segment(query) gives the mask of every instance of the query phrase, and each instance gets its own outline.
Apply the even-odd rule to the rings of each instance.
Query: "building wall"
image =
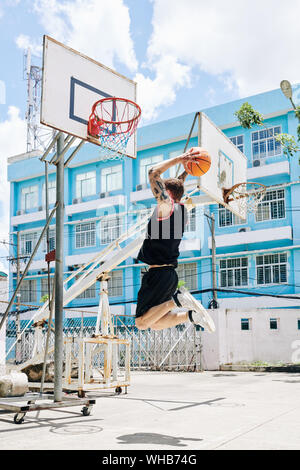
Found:
[[[220,226],[218,205],[205,206],[205,211],[213,213],[216,219],[217,273],[219,287],[221,283],[220,264],[221,260],[247,257],[248,261],[248,285],[226,286],[231,290],[243,290],[266,294],[297,296],[300,289],[299,269],[300,245],[300,225],[296,209],[300,204],[300,193],[298,156],[289,159],[283,154],[263,159],[259,167],[253,167],[252,137],[254,132],[262,129],[257,126],[250,130],[242,129],[235,120],[234,113],[246,100],[265,115],[267,127],[281,126],[281,131],[296,135],[297,121],[286,100],[279,89],[204,110],[210,119],[221,128],[229,138],[243,134],[244,152],[248,159],[248,180],[260,182],[274,187],[283,187],[285,195],[285,207],[284,216],[257,222],[253,214],[249,214],[246,222]],[[86,143],[65,172],[65,276],[75,266],[85,262],[105,247],[99,238],[103,216],[131,212],[151,207],[155,201],[147,184],[139,190],[141,161],[161,154],[165,160],[175,153],[182,151],[194,117],[194,112],[162,122],[142,127],[138,130],[138,154],[136,160],[126,159],[122,162],[100,162],[97,147]],[[11,184],[11,227],[12,241],[16,244],[17,237],[16,232],[40,231],[46,221],[42,195],[44,179],[44,165],[35,154],[9,158],[8,177]],[[194,231],[186,233],[181,246],[180,263],[194,263],[193,279],[195,294],[206,308],[213,297],[211,292],[198,292],[212,288],[211,236],[203,207],[198,207]],[[111,302],[125,308],[125,314],[132,314],[140,282],[141,265],[136,267],[134,257],[128,259],[120,266],[123,282],[123,293],[112,297]],[[262,284],[257,281],[257,255],[279,254],[287,255],[287,274],[284,282]],[[108,196],[101,198],[104,189],[101,180],[101,170],[114,165],[122,165],[122,188],[110,191]],[[36,280],[36,297],[30,303],[39,303],[41,295],[41,279],[46,276],[45,250],[41,246],[26,279]],[[95,221],[97,228],[95,246],[76,248],[76,222]],[[76,201],[76,175],[88,171],[96,171],[96,193]],[[231,307],[242,308],[252,298],[240,293],[219,292],[218,296],[221,308]],[[22,188],[36,184],[38,190],[36,207],[20,213]],[[73,300],[70,307],[95,306],[98,302],[98,292],[94,297]],[[256,297],[258,307],[277,307],[273,297]],[[280,307],[300,307],[299,301],[277,299]],[[134,222],[136,215],[124,215],[123,228],[130,226]],[[10,276],[10,290],[16,286],[15,267],[11,265]],[[56,177],[52,164],[49,168],[50,182]],[[193,135],[189,146],[197,145],[197,137]],[[193,187],[196,181],[190,176],[186,182]],[[16,257],[16,249],[12,254]]]
[[[6,328],[5,323],[0,331],[0,376],[5,373],[6,369],[6,365],[5,367],[6,362],[5,358],[6,346]],[[1,277],[0,275],[0,300],[3,300],[7,301],[8,297],[7,288],[8,290],[8,281],[7,277]],[[0,302],[0,313],[4,313],[7,306],[8,305]]]
[[[215,370],[219,369],[220,365],[262,362],[266,362],[271,364],[286,363],[300,363],[300,313],[299,309],[248,309],[246,306],[243,310],[231,309],[221,309],[210,311],[215,322],[216,326],[216,333],[212,334],[205,332],[202,333],[203,359],[203,365],[206,370]],[[241,319],[250,320],[250,330],[241,330]],[[270,319],[277,319],[277,329],[270,329]]]

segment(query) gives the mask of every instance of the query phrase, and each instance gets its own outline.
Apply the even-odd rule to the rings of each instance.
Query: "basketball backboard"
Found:
[[[87,132],[88,120],[91,113],[92,105],[99,99],[113,97],[125,98],[136,102],[136,83],[92,59],[70,48],[48,36],[44,36],[43,57],[43,76],[41,110],[41,123],[45,125],[87,141],[101,145],[97,139],[90,137]],[[129,157],[136,158],[136,132],[129,138],[126,153]]]
[[[223,188],[228,189],[235,184],[247,181],[247,158],[204,113],[200,112],[199,117],[200,121],[199,126],[200,142],[201,146],[207,150],[211,157],[211,166],[208,172],[199,178],[199,188],[207,195],[203,198],[204,204],[215,203],[221,204],[243,219],[246,219],[246,211],[239,209],[236,201],[231,201],[227,204],[224,200],[223,195]]]

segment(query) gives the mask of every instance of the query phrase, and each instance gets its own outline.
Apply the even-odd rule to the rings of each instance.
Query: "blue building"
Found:
[[[288,101],[279,89],[203,110],[248,158],[248,181],[261,182],[268,186],[266,196],[255,214],[248,214],[246,223],[218,204],[204,207],[206,212],[214,213],[216,221],[217,279],[219,288],[237,292],[218,292],[218,300],[221,307],[242,308],[246,305],[254,307],[299,307],[299,300],[283,297],[299,295],[300,287],[300,226],[297,210],[300,204],[299,156],[288,158],[273,136],[280,132],[296,135],[298,122]],[[142,127],[138,131],[138,153],[136,161],[128,158],[123,161],[100,161],[98,147],[87,143],[65,171],[65,215],[64,238],[65,262],[64,271],[66,277],[114,240],[142,214],[150,210],[155,201],[147,181],[148,168],[156,162],[182,153],[194,116],[194,112],[162,122]],[[29,153],[12,157],[8,161],[8,178],[11,186],[10,213],[10,225],[11,241],[14,245],[13,256],[17,257],[17,244],[20,256],[29,257],[45,223],[44,164],[39,160],[40,154],[34,151]],[[207,308],[212,298],[212,276],[211,235],[203,207],[198,207],[192,211],[181,249],[178,271],[179,276],[191,291],[204,291],[195,294]],[[135,301],[140,284],[142,265],[133,257],[128,259],[112,272],[109,287],[110,300],[113,305],[113,313],[132,315],[135,310]],[[21,290],[20,302],[39,306],[41,297],[47,293],[47,266],[45,261],[46,245],[44,240],[39,249]],[[250,130],[242,129],[233,114],[246,101],[263,114],[268,130],[257,126]],[[87,309],[99,305],[98,282],[70,303],[69,307]],[[51,210],[55,202],[55,167],[49,166],[49,197]],[[16,263],[10,265],[9,282],[10,293],[15,287],[17,280]],[[55,219],[50,228],[50,250],[55,247]],[[197,135],[191,137],[190,146],[197,145]],[[259,294],[281,295],[281,298],[260,296]],[[193,178],[189,177],[186,184],[193,188]],[[51,278],[54,274],[54,263],[51,263]],[[258,295],[247,296],[246,292],[254,292]],[[173,168],[168,171],[170,176],[175,174]]]

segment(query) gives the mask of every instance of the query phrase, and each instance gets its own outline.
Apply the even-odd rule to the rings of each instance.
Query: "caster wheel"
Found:
[[[91,412],[91,408],[86,406],[84,406],[81,411],[84,417],[85,416],[90,416]]]
[[[122,393],[122,388],[120,387],[116,387],[115,389],[115,393],[119,395],[120,394]]]
[[[24,421],[25,413],[18,413],[14,415],[14,423],[17,424],[22,424]]]

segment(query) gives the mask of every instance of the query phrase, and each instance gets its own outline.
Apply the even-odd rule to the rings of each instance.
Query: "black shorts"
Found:
[[[136,317],[140,317],[150,309],[150,308],[161,304],[172,299],[172,297],[176,290],[178,285],[178,277],[175,268],[171,266],[162,266],[164,267],[150,268],[147,272],[143,274],[141,287],[138,294],[136,313]]]

